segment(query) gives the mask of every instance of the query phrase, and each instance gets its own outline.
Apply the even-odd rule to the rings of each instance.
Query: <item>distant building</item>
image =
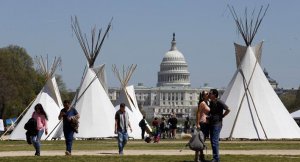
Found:
[[[278,95],[282,94],[284,91],[283,89],[278,87],[278,85],[277,81],[269,76],[269,74],[265,68],[264,67],[264,71],[263,71],[270,84],[273,88],[274,90],[277,94]]]
[[[141,110],[145,112],[148,119],[152,119],[154,117],[161,117],[163,116],[168,118],[171,114],[175,113],[177,118],[181,118],[190,117],[191,119],[195,119],[195,115],[196,109],[198,105],[199,94],[204,88],[191,88],[190,79],[189,80],[190,74],[188,70],[188,66],[182,53],[176,48],[175,32],[173,38],[171,42],[171,47],[169,51],[165,53],[165,54],[160,65],[160,70],[158,73],[157,87],[145,87],[141,82],[135,87],[135,91],[138,103]],[[113,103],[116,100],[119,94],[119,88],[109,88],[109,95]]]
[[[276,80],[272,79],[269,75],[269,74],[265,68],[264,67],[264,71],[263,71],[266,77],[273,88],[274,89],[278,89],[278,84]]]

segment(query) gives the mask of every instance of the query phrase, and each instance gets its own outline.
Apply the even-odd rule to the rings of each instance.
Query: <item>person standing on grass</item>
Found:
[[[218,91],[215,89],[211,89],[209,94],[210,102],[210,109],[209,118],[210,132],[211,148],[212,146],[213,157],[212,162],[218,162],[220,161],[219,152],[219,140],[220,134],[222,127],[222,121],[223,119],[230,111],[229,107],[222,101],[218,99]],[[225,112],[222,111],[226,110],[225,111]]]
[[[160,124],[157,117],[156,116],[152,122],[152,132],[154,143],[158,143],[160,138],[160,131],[159,126]]]
[[[176,135],[177,125],[177,119],[175,114],[172,114],[170,120],[169,118],[168,123],[170,126],[170,131],[171,137],[172,139],[176,139]]]
[[[66,149],[65,155],[71,155],[72,147],[74,132],[78,131],[74,129],[72,122],[79,119],[79,114],[75,108],[71,107],[70,106],[70,101],[65,99],[63,103],[64,107],[61,111],[58,117],[59,120],[63,119],[63,130],[65,139]]]
[[[186,119],[184,123],[184,133],[190,133],[190,125],[191,125],[189,117],[186,117]]]
[[[144,137],[146,129],[147,124],[145,118],[145,116],[143,116],[143,120],[142,118],[140,122],[139,121],[139,126],[141,129],[141,137],[143,141],[144,139]]]
[[[33,136],[31,136],[31,141],[36,151],[35,154],[35,156],[40,156],[40,141],[42,136],[45,130],[45,133],[47,136],[48,132],[47,123],[48,117],[45,111],[44,110],[43,106],[39,103],[34,107],[35,110],[32,115],[32,119],[33,117],[36,121],[37,127],[37,134]]]
[[[196,132],[199,128],[201,130],[204,136],[204,140],[209,137],[209,126],[208,115],[210,110],[209,105],[209,93],[206,91],[202,91],[200,94],[199,99],[197,112],[196,117]],[[199,151],[195,151],[195,162],[205,162],[205,160],[203,150]]]
[[[161,120],[159,128],[160,128],[160,134],[161,138],[165,139],[166,137],[166,125],[167,125],[164,117],[162,117]]]
[[[115,114],[115,134],[119,135],[118,136],[118,142],[119,154],[122,155],[123,155],[123,150],[128,140],[128,131],[127,133],[128,127],[132,133],[132,129],[129,120],[129,116],[128,112],[125,111],[125,104],[123,103],[120,104],[120,108]]]

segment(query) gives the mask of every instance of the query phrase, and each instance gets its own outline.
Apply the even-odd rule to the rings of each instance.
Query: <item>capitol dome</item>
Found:
[[[189,75],[188,66],[186,62],[183,54],[179,51],[178,50],[176,46],[175,33],[173,33],[173,39],[171,43],[171,48],[164,56],[162,61],[160,65],[160,70],[158,73],[158,81],[157,85],[158,87],[163,86],[190,86]]]

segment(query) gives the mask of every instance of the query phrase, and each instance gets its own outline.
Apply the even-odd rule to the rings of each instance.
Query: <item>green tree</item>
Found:
[[[62,100],[72,100],[74,98],[75,94],[75,92],[71,92],[68,90],[67,89],[67,88],[60,75],[56,75],[56,80],[60,93]]]
[[[15,45],[11,45],[11,46],[0,48],[0,118],[8,118],[13,117],[21,113],[24,108],[32,101],[41,88],[44,82],[44,78],[35,71],[33,67],[33,61],[24,48]]]
[[[279,96],[282,102],[285,106],[289,112],[292,112],[293,106],[294,108],[295,98],[296,98],[295,95],[296,97],[295,93],[292,92],[292,91],[288,91],[284,93]]]

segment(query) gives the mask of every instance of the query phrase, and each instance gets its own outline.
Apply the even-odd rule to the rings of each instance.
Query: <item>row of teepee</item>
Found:
[[[115,113],[118,109],[120,103],[125,103],[130,116],[130,121],[134,131],[128,135],[136,139],[141,139],[141,131],[137,123],[142,119],[142,115],[138,107],[133,86],[127,86],[129,80],[137,65],[132,66],[125,76],[121,78],[115,66],[113,70],[121,83],[122,91],[117,102],[118,106],[113,106],[108,96],[105,75],[105,65],[101,65],[98,67],[94,67],[95,60],[99,54],[105,39],[111,27],[111,21],[101,39],[101,28],[97,34],[95,28],[92,29],[92,38],[91,43],[87,41],[86,36],[82,34],[77,17],[71,19],[72,28],[86,57],[88,63],[78,90],[74,99],[71,105],[80,113],[79,125],[79,129],[75,137],[80,138],[103,138],[116,136],[114,133]],[[47,83],[25,114],[11,134],[9,139],[14,140],[26,140],[24,125],[31,116],[34,110],[34,106],[38,103],[42,104],[49,118],[48,123],[48,132],[50,132],[46,137],[45,133],[41,139],[63,138],[62,122],[58,120],[58,115],[63,107],[58,88],[54,75],[55,70],[60,63],[60,59],[54,61],[53,65],[50,69],[46,69],[45,62],[42,58],[39,62],[41,68],[47,76]]]
[[[248,18],[247,12],[245,12],[245,21],[238,17],[233,7],[229,7],[239,31],[245,42],[246,46],[240,45],[235,43],[236,59],[236,63],[237,69],[221,99],[230,107],[231,111],[226,117],[223,122],[223,128],[220,135],[221,138],[272,139],[300,139],[300,129],[287,110],[269,83],[261,67],[262,42],[255,46],[251,45],[255,36],[268,8],[261,7],[256,18],[253,10],[252,14],[252,18]],[[133,86],[127,86],[129,80],[137,65],[131,65],[126,71],[123,67],[123,76],[114,64],[113,70],[121,85],[121,90],[119,98],[116,102],[117,106],[113,106],[108,96],[105,75],[104,65],[95,68],[94,63],[101,49],[103,43],[111,27],[111,22],[108,26],[103,37],[101,38],[101,30],[96,34],[96,30],[92,29],[92,42],[89,44],[86,38],[82,34],[76,17],[72,21],[72,28],[88,61],[87,69],[84,74],[83,78],[76,96],[73,101],[73,105],[77,110],[82,118],[80,118],[79,133],[75,136],[81,138],[102,138],[114,136],[114,117],[115,111],[119,109],[118,104],[125,103],[130,116],[130,121],[134,131],[129,135],[134,138],[140,138],[141,131],[137,123],[142,119],[142,115],[138,107]],[[25,123],[30,117],[33,111],[33,106],[38,103],[42,103],[49,118],[49,130],[53,129],[47,139],[62,137],[62,124],[58,121],[57,117],[62,106],[58,88],[53,74],[61,59],[57,59],[50,70],[40,60],[40,65],[47,76],[48,81],[22,119],[11,134],[10,139],[25,139],[25,131],[23,127]]]

